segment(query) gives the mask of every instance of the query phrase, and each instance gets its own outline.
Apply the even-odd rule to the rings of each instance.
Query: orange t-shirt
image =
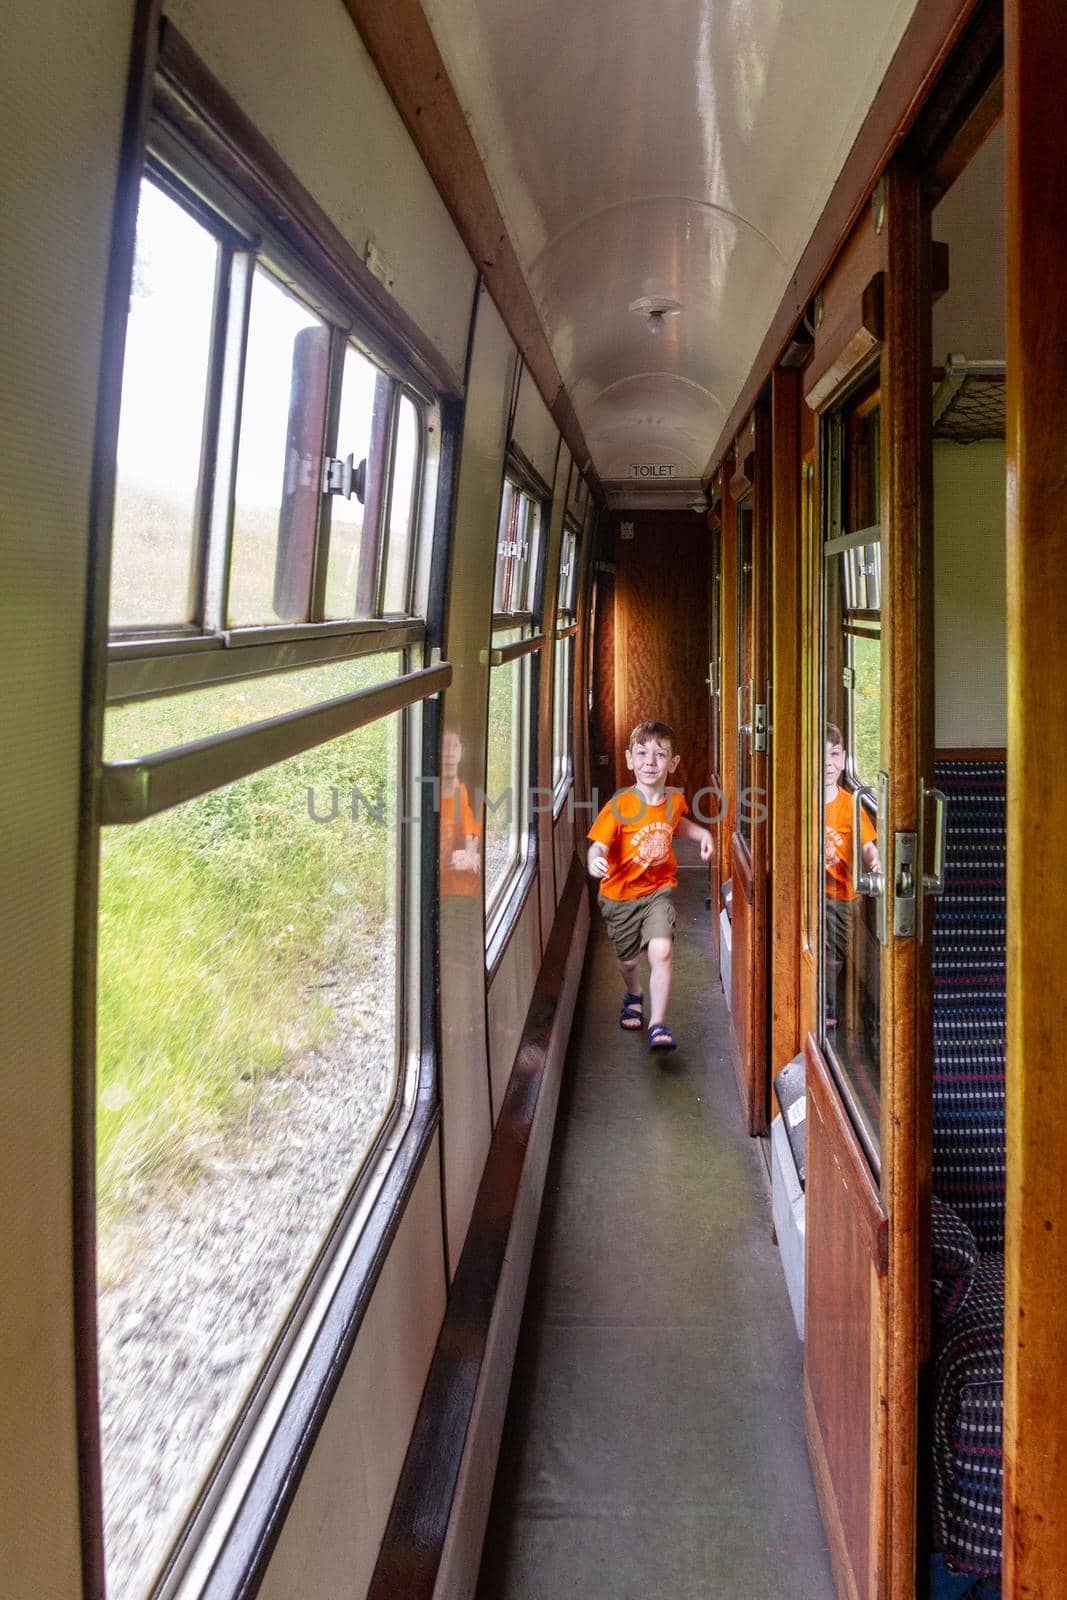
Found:
[[[655,805],[646,802],[638,790],[631,788],[618,792],[601,811],[588,834],[589,840],[608,846],[608,873],[599,883],[599,890],[607,899],[623,901],[646,897],[660,889],[677,885],[676,860],[672,847],[673,834],[688,809],[682,790],[666,789],[663,801]]]
[[[853,794],[840,787],[833,800],[826,804],[824,812],[826,893],[828,898],[840,901],[853,901],[859,898],[852,881],[853,825]],[[861,841],[864,846],[876,839],[876,828],[861,804]]]
[[[466,850],[468,836],[481,836],[481,825],[474,815],[466,786],[458,781],[451,795],[442,794],[440,805],[440,891],[442,895],[478,896],[481,891],[480,876],[477,868],[458,869],[452,865],[453,853]]]

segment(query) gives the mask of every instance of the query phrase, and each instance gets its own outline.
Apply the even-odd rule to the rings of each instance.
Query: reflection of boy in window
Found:
[[[826,1028],[835,1028],[839,1014],[839,996],[843,989],[842,977],[849,950],[853,943],[859,897],[852,876],[854,820],[853,794],[839,785],[846,759],[841,732],[833,723],[827,723],[824,780],[826,1012]],[[880,870],[875,827],[862,805],[860,811],[862,861],[865,872],[872,873]]]
[[[467,789],[458,776],[463,746],[457,733],[451,729],[443,733],[441,753],[440,822],[440,891],[442,895],[478,896],[481,892],[479,839],[481,826],[472,809]]]

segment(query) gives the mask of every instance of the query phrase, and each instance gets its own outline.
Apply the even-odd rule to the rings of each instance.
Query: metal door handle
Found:
[[[881,870],[869,873],[863,871],[862,861],[861,806],[861,797],[866,794],[876,801],[874,790],[867,786],[861,785],[852,791],[853,821],[853,881],[855,889],[859,894],[872,897],[883,896],[885,889],[885,877]]]
[[[936,788],[924,789],[924,800],[933,800],[935,805],[934,822],[934,866],[933,873],[923,873],[923,892],[932,895],[941,895],[945,889],[946,844],[948,799],[944,792]]]

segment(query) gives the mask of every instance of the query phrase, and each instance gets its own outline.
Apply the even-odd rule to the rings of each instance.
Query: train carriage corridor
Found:
[[[671,1016],[681,1040],[677,1054],[658,1058],[617,1026],[618,979],[610,943],[595,914],[571,1040],[480,1577],[479,1600],[543,1600],[559,1595],[635,1600],[721,1596],[736,1600],[831,1600],[834,1589],[803,1436],[801,1355],[769,1221],[768,1179],[758,1144],[744,1129],[730,1058],[729,1019],[713,962],[706,882],[694,845],[679,842],[678,930]]]

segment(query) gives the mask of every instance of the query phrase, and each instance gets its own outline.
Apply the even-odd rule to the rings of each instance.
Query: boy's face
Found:
[[[838,783],[845,764],[845,751],[843,745],[839,743],[832,743],[828,741],[826,745],[825,768],[825,783],[829,785]]]
[[[441,749],[441,775],[448,781],[453,781],[456,777],[462,754],[462,745],[458,735],[449,729],[443,734]]]
[[[649,788],[655,788],[661,786],[678,765],[680,757],[672,753],[669,745],[656,738],[650,738],[636,743],[626,750],[627,767],[636,775],[639,782]]]

